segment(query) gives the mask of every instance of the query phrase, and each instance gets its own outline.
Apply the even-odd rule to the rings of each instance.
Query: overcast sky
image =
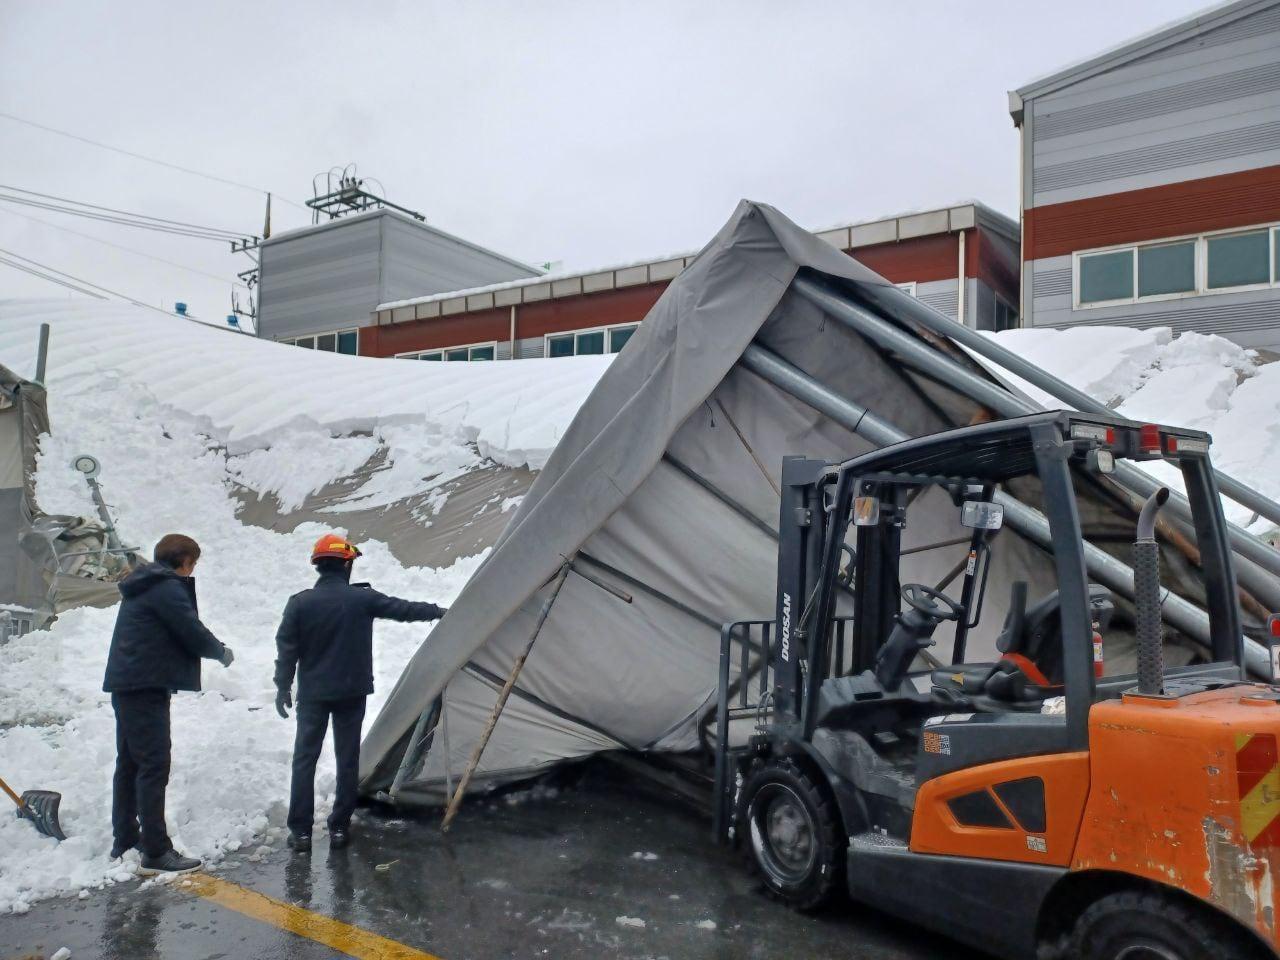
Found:
[[[1017,136],[1007,112],[1007,90],[1204,6],[1195,0],[1098,0],[998,2],[656,2],[228,2],[3,0],[0,4],[0,111],[276,193],[274,230],[310,222],[298,204],[311,195],[313,175],[349,161],[384,185],[388,198],[424,213],[430,223],[520,259],[583,268],[701,247],[743,196],[771,203],[803,226],[817,228],[976,198],[1017,217]],[[182,299],[204,320],[227,314],[231,281],[250,261],[211,241],[172,237],[0,202],[0,256],[20,255],[144,301],[168,307]],[[263,195],[138,161],[0,117],[0,184],[152,215],[254,233],[262,232]],[[0,296],[66,296],[64,289],[0,265]],[[90,236],[200,271],[190,272],[91,240]]]

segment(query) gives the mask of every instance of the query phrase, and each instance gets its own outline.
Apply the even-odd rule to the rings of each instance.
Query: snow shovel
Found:
[[[30,820],[39,833],[61,841],[66,839],[59,822],[58,813],[62,794],[53,791],[43,790],[27,790],[20,797],[0,778],[0,787],[18,807],[18,817]]]

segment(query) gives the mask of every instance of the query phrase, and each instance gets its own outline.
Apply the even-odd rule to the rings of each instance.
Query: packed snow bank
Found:
[[[325,529],[313,524],[284,535],[239,523],[235,500],[228,495],[226,455],[201,434],[197,419],[162,406],[136,386],[111,378],[50,393],[55,436],[44,440],[36,494],[46,509],[64,513],[90,511],[85,484],[66,466],[74,449],[110,450],[102,480],[124,535],[133,542],[150,544],[167,531],[182,530],[196,534],[204,550],[197,577],[202,616],[218,636],[235,650],[237,659],[230,669],[205,661],[203,694],[173,697],[173,772],[168,797],[168,822],[178,849],[217,862],[232,853],[260,843],[284,825],[293,724],[279,719],[273,710],[274,629],[286,597],[314,580],[307,561],[310,544]],[[59,845],[13,817],[0,817],[0,913],[23,909],[39,898],[76,891],[131,876],[128,870],[110,865],[110,781],[114,755],[114,721],[108,697],[99,690],[116,609],[85,609],[65,613],[51,630],[32,633],[0,649],[0,771],[19,789],[39,787],[63,793],[62,822],[70,839]],[[474,556],[443,570],[401,567],[382,543],[364,543],[360,574],[386,592],[448,604],[483,558]],[[377,630],[373,715],[430,625],[386,623]],[[333,790],[332,760],[327,748],[317,783],[322,797]]]
[[[345,356],[304,350],[184,320],[134,306],[74,300],[52,301],[0,301],[0,358],[20,375],[33,376],[40,322],[50,322],[52,329],[48,376],[54,386],[121,375],[163,403],[205,421],[203,429],[235,454],[267,447],[294,429],[320,428],[333,437],[401,424],[422,425],[441,437],[476,445],[480,455],[504,465],[540,468],[612,358],[606,356],[561,358],[554,360],[438,363]]]
[[[997,342],[1131,419],[1205,430],[1212,435],[1215,466],[1278,500],[1280,495],[1280,364],[1259,366],[1257,354],[1219,336],[1188,333],[1174,339],[1169,328],[1078,327],[1064,330],[1024,328],[990,335]],[[1227,519],[1268,537],[1276,533],[1274,523],[1254,518],[1251,512],[1224,497]],[[1061,402],[1019,377],[999,369],[999,374],[1048,409],[1061,407]],[[1178,483],[1176,472],[1165,464],[1146,464],[1164,482]]]
[[[147,547],[167,531],[194,534],[205,550],[197,574],[201,617],[237,654],[230,670],[205,661],[203,694],[173,697],[173,770],[168,795],[168,823],[177,848],[220,865],[282,836],[294,726],[274,714],[274,629],[286,598],[314,581],[307,559],[311,543],[326,529],[344,531],[342,511],[384,506],[495,459],[509,465],[541,465],[610,358],[472,364],[431,364],[333,356],[260,341],[135,308],[76,301],[0,302],[0,363],[31,376],[39,324],[52,323],[49,403],[54,436],[43,438],[37,476],[37,501],[49,513],[93,514],[88,488],[68,464],[75,453],[92,452],[103,461],[102,487],[126,542]],[[59,845],[12,816],[0,816],[0,913],[25,911],[35,901],[132,877],[130,868],[110,863],[110,788],[114,754],[114,715],[100,684],[116,609],[75,609],[52,626],[0,647],[0,773],[18,789],[48,788],[63,793],[62,820],[69,839]],[[358,575],[386,592],[448,605],[485,555],[466,557],[443,569],[403,566],[380,541],[366,541]],[[274,494],[286,512],[326,485],[349,475],[375,457],[384,458],[335,508],[331,528],[310,523],[284,534],[240,522],[236,485]],[[375,632],[375,693],[367,711],[371,720],[431,625],[384,623]],[[319,824],[332,802],[333,760],[327,745],[317,777]]]

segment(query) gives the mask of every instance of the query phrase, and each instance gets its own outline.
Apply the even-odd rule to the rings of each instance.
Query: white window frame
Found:
[[[1276,268],[1277,245],[1280,240],[1280,221],[1165,238],[1156,240],[1114,245],[1072,252],[1072,311],[1154,302],[1264,290],[1280,287],[1280,272]],[[1268,266],[1270,279],[1266,282],[1237,286],[1210,288],[1208,284],[1208,247],[1210,239],[1255,233],[1266,231],[1268,238]],[[1138,250],[1189,242],[1194,242],[1194,290],[1163,294],[1139,296]],[[1131,251],[1134,296],[1130,297],[1084,303],[1080,299],[1081,260],[1091,255]]]
[[[395,354],[393,358],[418,360],[425,356],[439,353],[441,362],[485,362],[483,361],[472,361],[470,354],[475,349],[491,348],[494,352],[494,359],[497,360],[497,341],[487,341],[436,348],[404,352]],[[447,352],[468,349],[468,357],[466,361],[449,361],[446,356]]]
[[[916,297],[917,286],[917,282],[911,280],[910,282],[896,283],[895,287],[907,293],[912,297]]]
[[[332,330],[326,330],[299,336],[280,338],[277,342],[295,347],[300,339],[308,339],[312,341],[312,349],[322,353],[327,351],[320,351],[316,344],[319,337],[331,334],[335,336],[335,348],[336,346],[336,339],[340,334],[352,333],[356,334],[356,353],[350,355],[359,356],[360,333],[358,328],[343,328]],[[347,355],[341,353],[335,349],[333,353],[340,355]]]
[[[575,351],[573,356],[577,356],[577,336],[600,332],[605,334],[605,345],[606,349],[603,355],[610,356],[616,353],[609,350],[610,342],[609,334],[613,331],[630,329],[638,330],[641,321],[631,322],[562,331],[544,334],[543,358],[550,358],[550,343],[552,339],[570,336],[574,336],[574,345]]]

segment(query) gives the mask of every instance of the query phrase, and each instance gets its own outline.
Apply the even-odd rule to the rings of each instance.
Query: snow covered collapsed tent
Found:
[[[112,578],[124,571],[124,558],[107,553],[105,526],[84,517],[44,515],[35,500],[36,464],[40,437],[50,431],[45,386],[23,378],[6,367],[0,365],[0,528],[6,532],[0,553],[0,638],[42,625],[53,614],[81,605],[112,605],[119,597]]]
[[[815,284],[873,300],[899,296],[890,284],[765,206],[746,202],[656,304],[640,331],[600,381],[485,562],[412,661],[365,738],[362,789],[404,800],[435,801],[465,766],[502,683],[527,642],[560,565],[573,561],[472,783],[490,785],[536,773],[552,763],[611,748],[677,752],[695,748],[715,698],[721,623],[773,616],[779,473],[786,454],[843,460],[904,435],[918,435],[1008,414],[1027,401],[954,344],[919,325],[902,320],[882,337],[856,333],[813,298]],[[983,623],[1002,621],[1013,579],[1028,580],[1033,599],[1054,589],[1053,567],[1037,533],[1036,490],[1026,489],[1020,519],[994,558]],[[904,579],[943,583],[965,551],[954,506],[938,492],[904,534]],[[1083,492],[1086,530],[1097,534],[1090,573],[1123,596],[1126,571],[1114,539],[1131,528],[1134,500],[1127,491],[1100,485]],[[1168,603],[1184,661],[1194,655],[1200,612],[1191,577]],[[899,358],[913,344],[932,344],[986,402]],[[1262,598],[1280,597],[1278,555],[1269,572],[1250,565],[1247,579]],[[970,641],[972,659],[994,652],[994,630]],[[940,636],[938,655],[946,661],[948,640]]]

